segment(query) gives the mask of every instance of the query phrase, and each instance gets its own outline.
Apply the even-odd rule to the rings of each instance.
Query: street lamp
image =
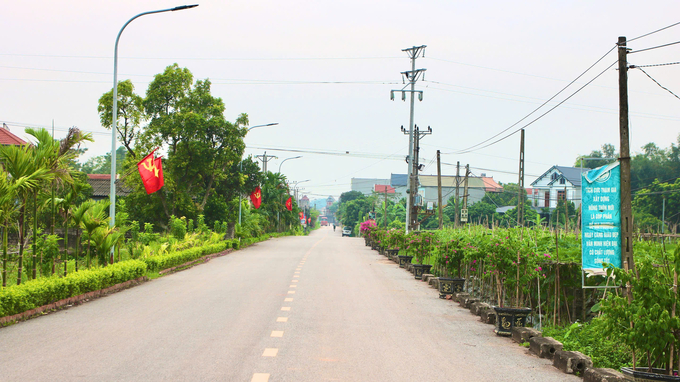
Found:
[[[297,157],[292,157],[284,159],[280,164],[278,173],[280,174],[281,172],[281,167],[284,162],[288,160],[297,159],[303,157],[301,156],[295,156]]]
[[[144,15],[173,11],[183,10],[193,8],[198,6],[198,4],[191,5],[183,5],[172,8],[145,12],[138,14],[127,21],[120,30],[115,41],[114,56],[113,90],[112,128],[111,171],[110,194],[110,209],[109,213],[110,217],[110,227],[114,227],[115,223],[115,216],[116,188],[115,184],[116,172],[116,148],[117,118],[117,71],[118,45],[120,37],[124,29],[135,19]]]
[[[239,192],[239,209],[238,222],[239,226],[241,224],[242,198],[241,192]],[[278,125],[278,123],[270,123],[268,124],[258,125],[250,127],[247,129],[246,133],[255,128],[262,127],[266,127],[271,126]],[[242,161],[241,159],[239,171],[239,176],[242,171]]]

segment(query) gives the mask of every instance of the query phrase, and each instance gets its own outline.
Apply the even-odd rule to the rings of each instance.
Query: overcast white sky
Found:
[[[249,113],[251,125],[278,122],[280,126],[254,129],[246,136],[247,154],[274,154],[280,159],[271,161],[268,169],[276,171],[282,159],[303,154],[303,158],[286,162],[281,170],[292,181],[310,180],[303,191],[312,197],[334,195],[349,190],[351,177],[389,178],[391,173],[406,173],[407,138],[398,128],[409,123],[409,103],[390,99],[390,90],[402,88],[400,72],[411,69],[409,59],[400,49],[427,44],[425,55],[415,66],[428,69],[418,89],[424,90],[424,102],[416,102],[415,121],[420,126],[431,126],[434,133],[422,140],[421,163],[429,165],[423,174],[437,174],[433,160],[437,149],[447,154],[478,144],[518,121],[565,86],[614,46],[619,35],[633,38],[680,21],[680,1],[619,1],[364,1],[247,1],[201,1],[196,9],[145,16],[132,22],[121,36],[118,80],[131,79],[142,96],[152,77],[174,62],[191,70],[196,79],[211,78],[213,94],[225,100],[227,119],[234,120],[241,112]],[[127,20],[138,13],[185,4],[173,1],[6,1],[0,2],[2,36],[0,40],[0,122],[6,122],[14,133],[25,138],[23,127],[50,127],[54,119],[58,138],[72,125],[93,133],[97,142],[88,145],[88,157],[110,151],[110,134],[98,124],[97,99],[112,87],[113,51],[116,34]],[[618,146],[618,75],[615,66],[564,104],[526,129],[526,185],[553,165],[572,166],[576,157],[608,143]],[[656,85],[639,70],[629,70],[632,151],[651,141],[664,148],[677,141],[680,130],[680,100]],[[442,162],[470,164],[475,175],[485,173],[502,182],[517,182],[519,133],[500,143],[472,153],[442,155]],[[630,55],[630,63],[640,65],[680,62],[680,44]],[[680,65],[644,68],[661,84],[680,95]],[[680,41],[680,25],[629,43],[634,50]],[[615,50],[555,101],[561,101],[616,60]],[[277,151],[273,148],[351,153],[343,156]],[[455,174],[455,167],[444,165],[443,174]]]

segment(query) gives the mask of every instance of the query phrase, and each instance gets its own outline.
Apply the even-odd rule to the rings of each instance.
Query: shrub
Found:
[[[29,281],[22,284],[6,288],[0,291],[0,317],[16,314],[60,300],[107,287],[143,276],[147,268],[144,262],[136,260],[129,260],[105,267],[78,271],[62,278],[56,276],[50,277],[45,277]]]
[[[141,259],[146,263],[149,270],[152,271],[158,271],[180,265],[199,258],[203,256],[220,252],[233,246],[231,239],[215,244],[206,245],[201,247],[196,247],[180,251],[168,253],[163,255],[155,256],[151,256]]]

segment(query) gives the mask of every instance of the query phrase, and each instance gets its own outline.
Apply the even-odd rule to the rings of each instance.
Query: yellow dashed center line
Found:
[[[294,275],[294,278],[299,278],[299,275]]]
[[[293,280],[290,282],[299,282],[299,280]]]
[[[285,332],[282,331],[272,331],[271,333],[271,337],[283,337],[283,333]]]
[[[288,294],[295,294],[295,291],[288,291]]]
[[[293,300],[293,298],[285,298],[284,301],[287,302],[292,302]]]
[[[288,317],[277,317],[277,320],[275,321],[280,322],[286,322],[288,321]]]
[[[265,357],[274,357],[277,355],[278,351],[278,349],[276,348],[266,348],[263,353],[262,356]]]
[[[283,307],[282,306],[281,311],[290,311],[291,309],[291,307]]]
[[[291,285],[288,287],[293,288],[297,287],[297,285]]]

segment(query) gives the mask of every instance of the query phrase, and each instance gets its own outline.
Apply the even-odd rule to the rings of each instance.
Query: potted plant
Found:
[[[424,264],[426,258],[429,257],[430,251],[434,238],[432,233],[428,232],[422,232],[421,234],[415,235],[410,244],[410,248],[411,252],[416,259],[416,264],[413,265],[415,279],[422,279],[422,275],[429,272],[432,266],[429,264]]]
[[[452,275],[449,277],[439,277],[439,298],[445,298],[449,295],[463,291],[466,279],[461,277],[461,263],[465,253],[464,243],[459,237],[455,237],[440,245],[441,254],[438,258],[439,263],[446,271],[446,276]],[[453,277],[454,273],[457,273],[457,277]]]
[[[517,232],[508,231],[508,237],[493,237],[488,243],[486,249],[490,274],[495,278],[496,291],[496,300],[499,304],[493,307],[497,315],[497,324],[495,330],[496,334],[502,336],[510,336],[513,327],[525,327],[527,316],[532,312],[531,308],[521,307],[525,290],[520,287],[527,287],[529,281],[535,278],[536,273],[535,258],[529,250],[521,245],[521,232],[518,238]],[[506,298],[509,294],[510,298],[510,305],[506,305]]]
[[[601,302],[602,319],[605,324],[605,335],[614,336],[631,349],[632,353],[633,367],[620,369],[627,379],[637,381],[680,381],[674,368],[679,366],[680,360],[677,360],[679,347],[680,321],[676,313],[677,303],[677,276],[680,269],[680,247],[678,247],[669,262],[663,265],[654,264],[650,258],[642,258],[637,261],[635,271],[608,268],[608,276],[615,275],[616,282],[620,287],[630,286],[628,296],[619,296],[615,293],[608,294],[607,298]]]

